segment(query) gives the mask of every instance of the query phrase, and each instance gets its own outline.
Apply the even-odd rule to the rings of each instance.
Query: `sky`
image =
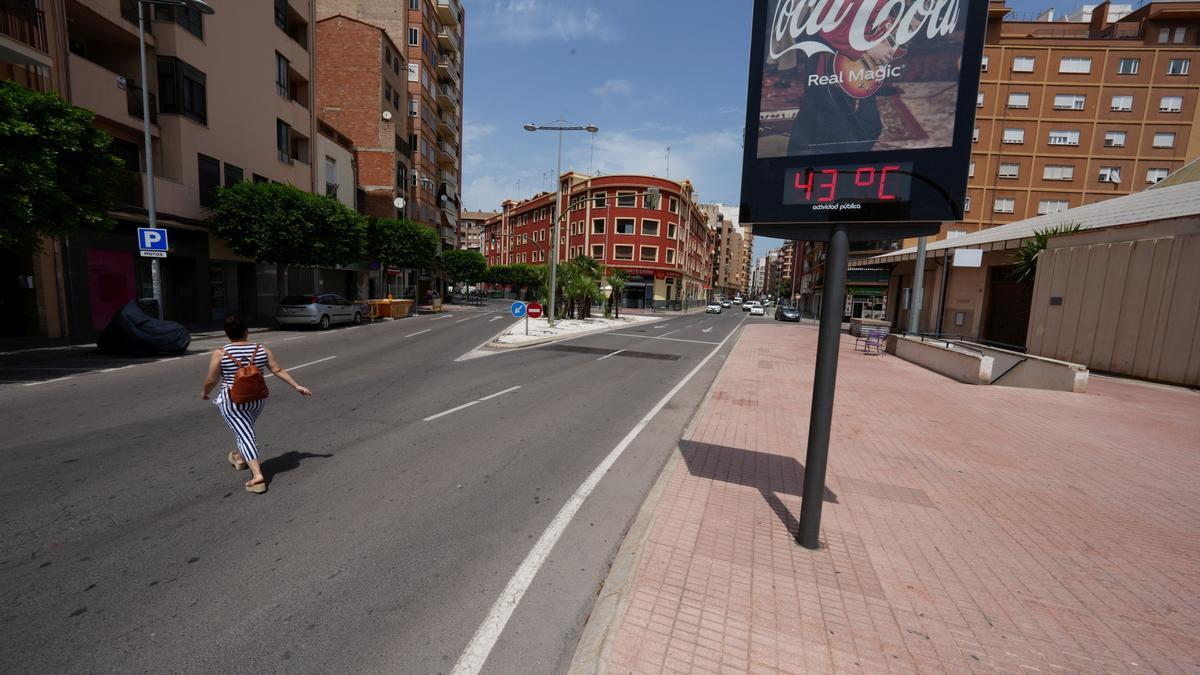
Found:
[[[558,134],[523,130],[524,123],[553,124],[561,118],[574,125],[596,124],[600,130],[594,137],[585,132],[564,132],[562,170],[645,174],[691,180],[701,201],[738,205],[739,198],[752,2],[745,0],[462,0],[466,15],[462,207],[471,210],[499,210],[501,201],[553,190]],[[1036,12],[1050,5],[1047,0],[1008,0],[1016,13]],[[756,237],[755,257],[783,243],[779,240]],[[1077,5],[1057,7],[1060,13]]]

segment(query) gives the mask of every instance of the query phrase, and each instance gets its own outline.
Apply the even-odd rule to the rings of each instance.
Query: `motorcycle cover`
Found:
[[[172,321],[161,320],[151,317],[143,311],[136,301],[131,301],[115,314],[97,340],[97,345],[102,353],[139,356],[155,355],[160,353],[179,354],[186,352],[191,341],[189,332],[183,325]]]

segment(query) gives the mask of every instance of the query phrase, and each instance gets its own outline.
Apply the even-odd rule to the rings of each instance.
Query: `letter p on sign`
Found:
[[[139,250],[164,251],[168,251],[168,245],[167,230],[164,228],[138,228]]]

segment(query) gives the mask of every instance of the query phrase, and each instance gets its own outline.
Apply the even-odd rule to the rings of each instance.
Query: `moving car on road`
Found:
[[[284,297],[277,307],[276,320],[280,326],[315,326],[323,330],[337,323],[349,323],[357,325],[368,312],[364,306],[353,303],[336,294],[323,294],[321,295],[292,295]]]
[[[751,316],[765,316],[765,310],[762,304],[756,301],[751,302],[747,304]]]
[[[706,313],[711,313],[718,314],[722,313],[722,303],[715,301],[711,301],[707,303],[706,309]]]
[[[723,308],[727,308],[731,307],[731,301],[727,299],[723,300],[720,303]]]
[[[800,311],[792,306],[778,305],[775,310],[774,316],[774,320],[800,322]]]

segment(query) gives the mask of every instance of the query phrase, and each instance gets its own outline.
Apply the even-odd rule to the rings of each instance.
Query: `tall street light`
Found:
[[[558,119],[555,125],[538,125],[530,123],[524,125],[524,129],[531,132],[542,131],[558,131],[558,144],[556,176],[556,195],[552,233],[553,245],[550,263],[550,291],[549,312],[547,316],[550,327],[554,325],[556,315],[557,265],[558,259],[560,224],[561,215],[566,212],[562,209],[561,198],[561,173],[562,131],[585,131],[594,135],[600,129],[592,123],[584,126],[569,125],[566,120]]]
[[[151,124],[151,115],[149,107],[149,83],[147,77],[145,34],[145,5],[152,5],[176,8],[193,9],[207,15],[213,15],[215,10],[203,0],[137,0],[138,18],[139,51],[142,97],[142,113],[145,151],[148,224],[150,228],[157,228],[156,197],[152,153]],[[157,306],[158,318],[163,319],[163,306],[160,258],[151,258],[151,272],[153,295]]]

